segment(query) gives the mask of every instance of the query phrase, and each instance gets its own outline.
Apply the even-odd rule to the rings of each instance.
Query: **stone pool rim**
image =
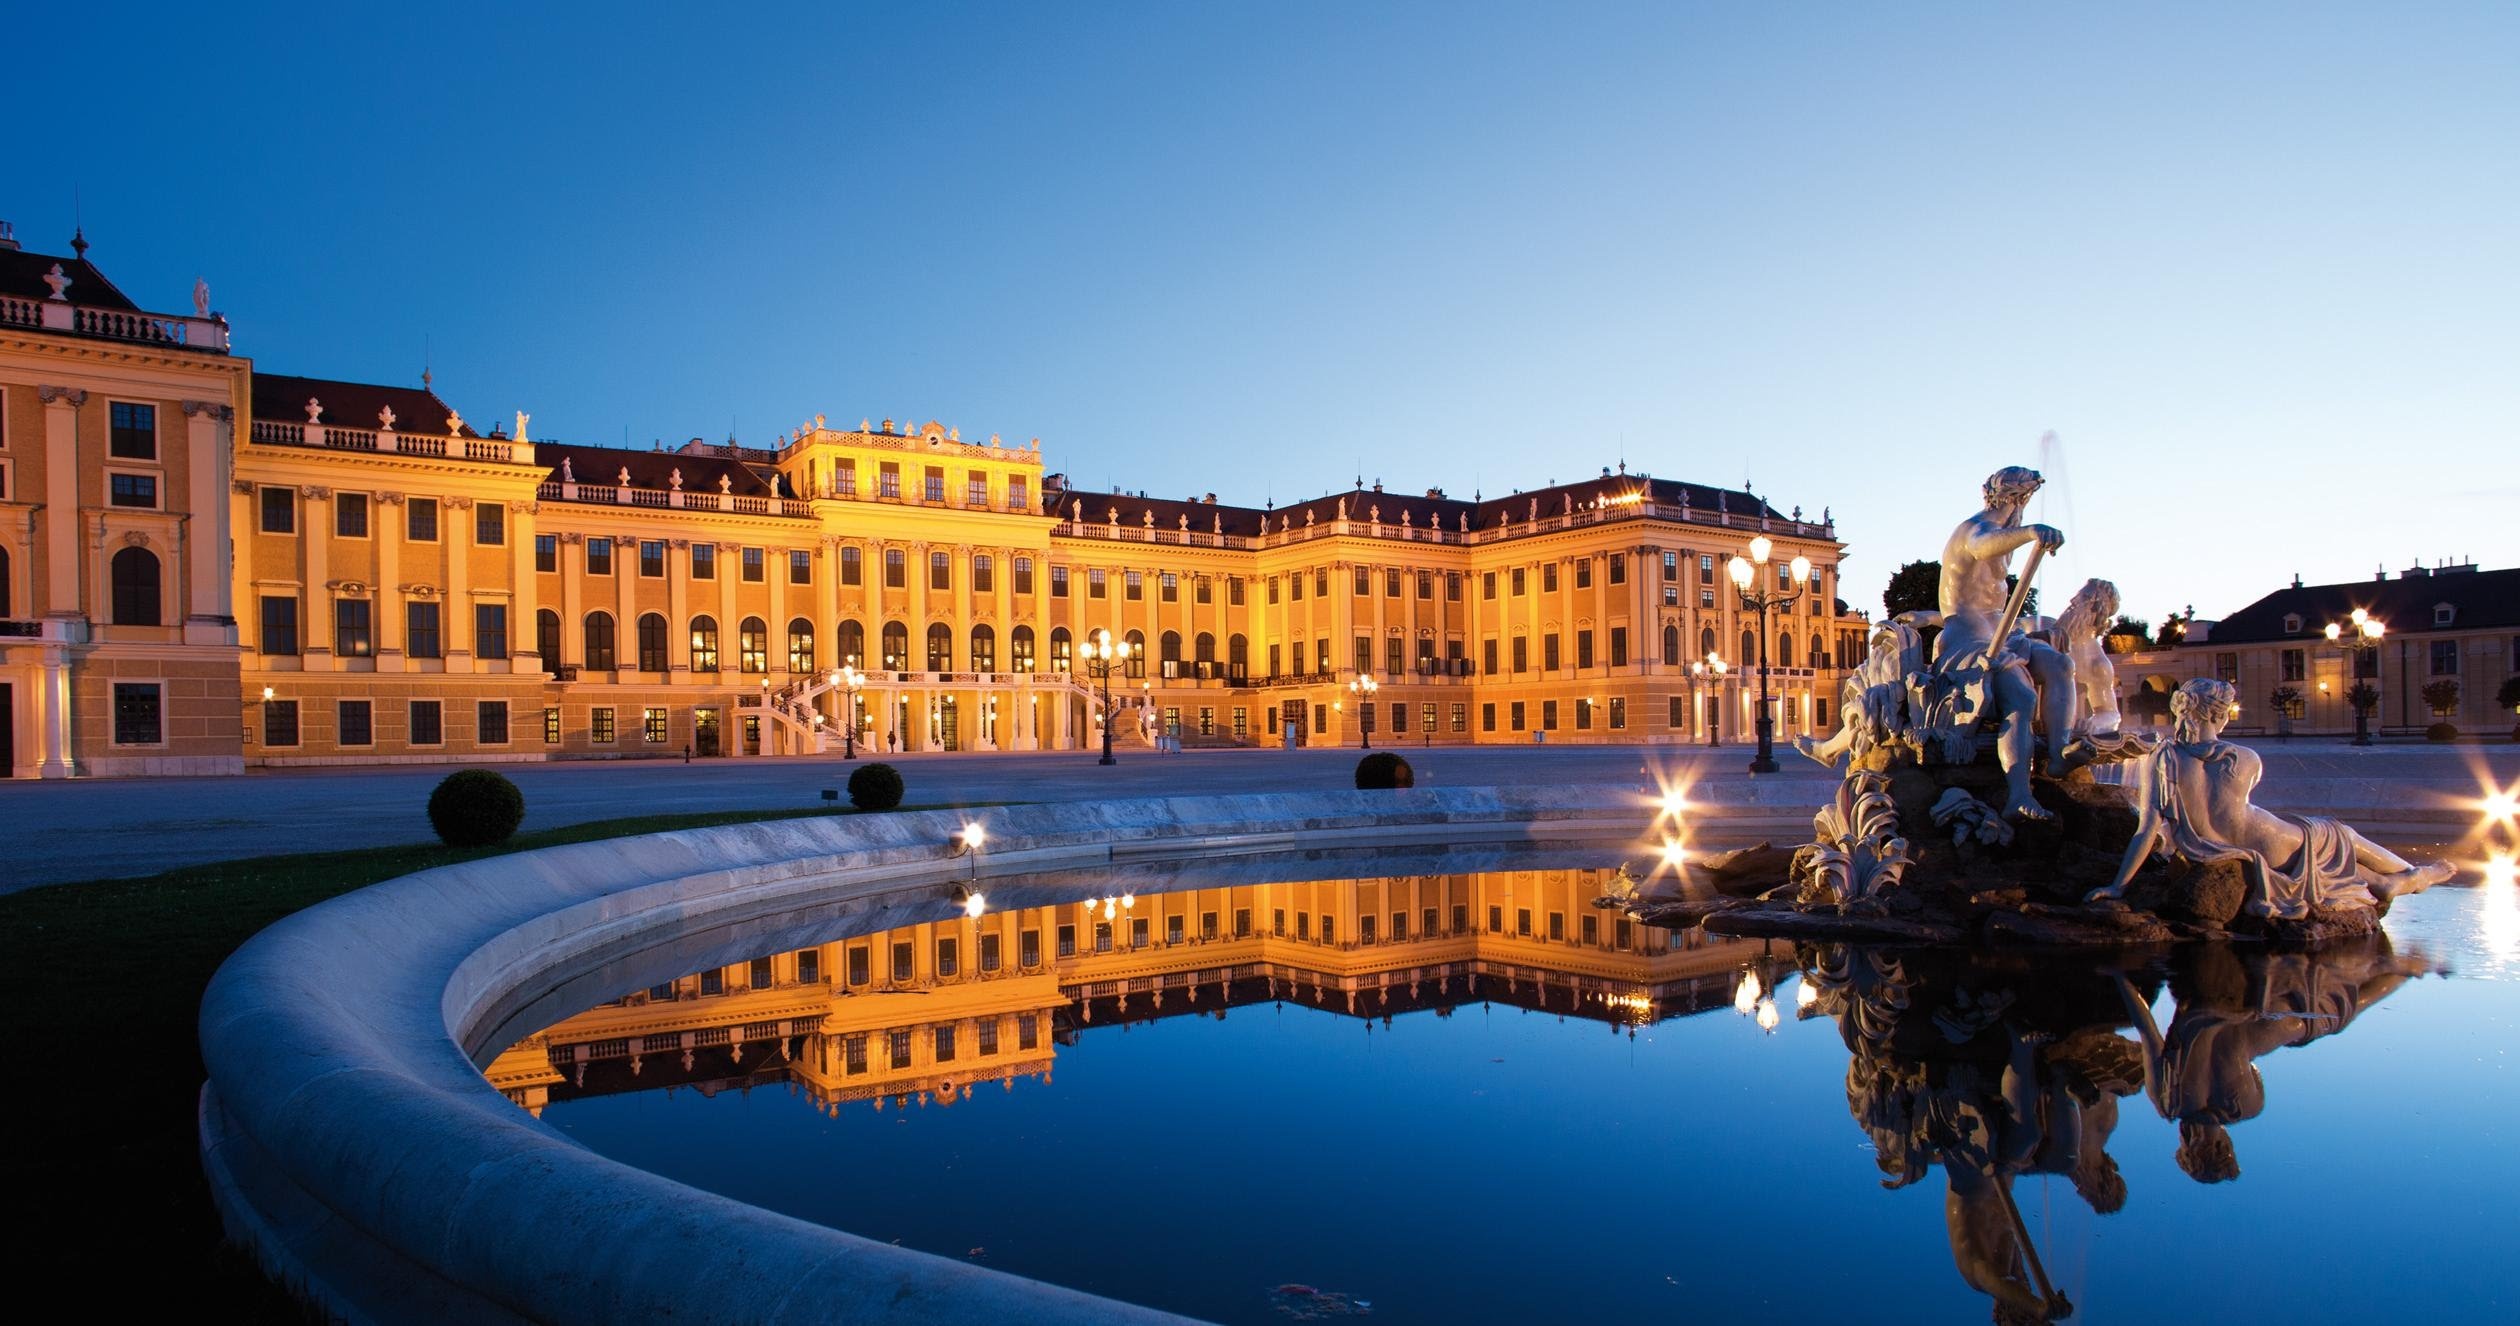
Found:
[[[988,825],[979,877],[1252,851],[1423,846],[1459,841],[1628,849],[1643,846],[1655,813],[1636,787],[1295,793],[1053,804],[774,821],[568,845],[441,867],[355,891],[277,921],[231,955],[204,992],[199,1031],[208,1075],[198,1114],[204,1169],[229,1236],[321,1308],[350,1320],[601,1320],[670,1315],[684,1320],[948,1322],[1016,1314],[1031,1322],[1175,1321],[1173,1315],[855,1236],[710,1194],[596,1154],[515,1108],[480,1072],[481,1041],[563,973],[588,967],[605,953],[697,927],[727,927],[809,903],[934,909],[975,864],[945,850],[966,819]]]

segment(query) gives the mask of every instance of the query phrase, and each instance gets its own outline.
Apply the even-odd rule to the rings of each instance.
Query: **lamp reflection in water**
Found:
[[[2478,929],[2483,946],[2499,961],[2507,963],[2520,956],[2520,858],[2508,853],[2497,853],[2484,862]]]

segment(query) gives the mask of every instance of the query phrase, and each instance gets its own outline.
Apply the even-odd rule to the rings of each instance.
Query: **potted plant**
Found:
[[[2280,736],[2287,739],[2292,735],[2293,722],[2303,703],[2303,694],[2299,687],[2286,683],[2275,688],[2269,696],[2270,706],[2277,717]]]
[[[2420,693],[2437,720],[2426,729],[2427,739],[2435,741],[2448,741],[2457,738],[2456,725],[2448,720],[2457,708],[2460,696],[2460,683],[2455,679],[2443,678],[2424,684]]]

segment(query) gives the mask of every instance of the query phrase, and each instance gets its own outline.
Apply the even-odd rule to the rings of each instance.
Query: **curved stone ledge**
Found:
[[[1165,1321],[1167,1315],[860,1238],[690,1188],[596,1155],[512,1106],[479,1073],[519,1020],[562,1014],[657,980],[849,932],[870,931],[951,914],[946,885],[978,874],[998,906],[1030,906],[1100,893],[1094,867],[1231,873],[1237,860],[1331,849],[1381,849],[1399,861],[1627,849],[1652,822],[1636,789],[1441,789],[1044,805],[769,822],[558,847],[440,868],[368,888],[282,919],[223,964],[204,996],[199,1032],[210,1079],[199,1112],[204,1164],[230,1235],[325,1308],[354,1321],[501,1320],[883,1321],[888,1323]],[[947,857],[947,839],[968,817],[988,827],[979,859]]]

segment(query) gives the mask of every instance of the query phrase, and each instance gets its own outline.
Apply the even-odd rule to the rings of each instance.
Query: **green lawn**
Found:
[[[241,1255],[223,1246],[198,1163],[195,1110],[204,1075],[195,1035],[200,996],[218,965],[253,933],[291,912],[363,886],[428,868],[515,851],[621,836],[833,813],[818,808],[641,816],[523,834],[498,847],[457,850],[434,844],[256,858],[181,869],[143,878],[57,885],[0,897],[0,1006],[17,1030],[8,1040],[15,1065],[6,1092],[9,1118],[0,1174],[23,1217],[13,1241],[21,1264],[83,1297],[145,1288],[154,1300],[184,1302],[188,1313],[249,1319],[291,1318],[303,1315]]]

